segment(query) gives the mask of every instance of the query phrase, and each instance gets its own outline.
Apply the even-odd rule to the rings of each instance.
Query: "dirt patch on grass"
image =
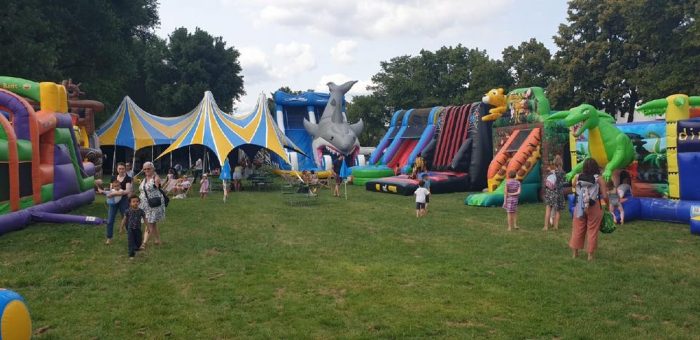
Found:
[[[323,296],[326,296],[334,298],[336,304],[344,304],[345,302],[345,298],[347,291],[346,289],[328,288],[321,288],[323,289],[319,289],[319,294]]]

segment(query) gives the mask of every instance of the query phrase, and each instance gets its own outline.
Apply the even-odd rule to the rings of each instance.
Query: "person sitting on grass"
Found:
[[[125,212],[121,225],[121,229],[126,228],[127,232],[128,246],[128,255],[130,260],[134,260],[135,252],[138,251],[142,241],[142,230],[141,228],[142,220],[146,218],[144,210],[139,207],[140,199],[138,195],[132,194],[129,198],[129,207]]]
[[[414,195],[415,195],[416,209],[416,217],[418,218],[426,215],[426,197],[430,194],[428,190],[424,187],[425,183],[422,179],[419,182],[419,188],[415,190]]]
[[[317,195],[318,187],[319,189],[319,179],[317,174],[316,174],[315,170],[311,170],[310,173],[310,182],[309,182],[312,195]]]
[[[175,198],[186,198],[185,194],[191,186],[192,184],[189,180],[189,179],[185,177],[182,177],[178,179],[174,189],[172,191],[175,196]]]

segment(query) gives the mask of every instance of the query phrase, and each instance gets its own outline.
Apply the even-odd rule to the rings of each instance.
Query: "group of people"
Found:
[[[624,210],[622,206],[631,189],[628,176],[620,176],[621,185],[615,186],[612,181],[606,183],[600,173],[600,167],[594,159],[588,157],[583,164],[582,172],[575,177],[572,182],[576,197],[571,237],[569,243],[574,258],[579,256],[579,250],[584,248],[585,242],[588,260],[593,260],[604,209],[608,209],[613,216],[615,223],[624,224]],[[558,229],[561,212],[566,206],[564,188],[566,180],[561,156],[557,155],[550,165],[549,171],[544,179],[544,191],[545,213],[543,230]],[[517,222],[517,211],[518,201],[521,191],[521,185],[517,178],[517,171],[509,171],[505,186],[503,208],[507,211],[508,230],[519,229]],[[620,216],[618,221],[615,211]]]
[[[144,178],[138,182],[139,194],[134,194],[134,176],[128,175],[126,164],[122,163],[117,163],[117,174],[112,176],[109,189],[105,190],[98,186],[97,191],[107,196],[108,215],[106,229],[106,239],[105,244],[111,244],[113,240],[114,226],[118,212],[123,216],[120,226],[120,232],[127,232],[129,258],[133,259],[137,251],[146,249],[149,239],[153,239],[154,244],[159,245],[161,241],[158,223],[165,218],[165,199],[160,178],[155,171],[153,163],[146,161],[143,165]],[[147,225],[146,231],[142,233],[142,220]]]

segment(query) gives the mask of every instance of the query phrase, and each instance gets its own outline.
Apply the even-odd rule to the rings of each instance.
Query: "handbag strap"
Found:
[[[147,200],[149,200],[148,192],[147,187],[148,178],[147,177],[144,179],[143,186],[143,191],[145,195]],[[155,180],[153,180],[154,182],[154,188],[155,186]]]

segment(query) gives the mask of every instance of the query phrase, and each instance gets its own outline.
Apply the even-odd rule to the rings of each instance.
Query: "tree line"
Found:
[[[106,0],[77,0],[68,2],[35,0],[6,0],[0,15],[0,74],[38,81],[59,81],[70,78],[79,84],[88,98],[103,101],[107,110],[96,120],[103,121],[112,113],[126,94],[147,111],[164,116],[175,116],[183,114],[195,107],[206,90],[212,91],[222,109],[229,111],[234,100],[245,94],[237,50],[227,46],[221,37],[214,37],[200,28],[192,32],[179,27],[164,40],[153,33],[159,24],[157,0],[110,1]]]
[[[538,86],[545,88],[554,108],[567,109],[586,102],[615,115],[624,115],[633,111],[636,103],[677,93],[699,94],[700,85],[693,77],[700,68],[700,2],[691,0],[569,0],[566,22],[560,25],[554,39],[558,50],[550,51],[539,41],[532,39],[504,49],[499,59],[490,57],[485,50],[460,45],[443,47],[435,51],[422,50],[416,55],[397,56],[381,63],[379,72],[372,77],[371,94],[354,98],[347,108],[350,120],[364,119],[366,123],[362,139],[363,145],[374,145],[384,132],[384,126],[396,109],[462,104],[479,100],[486,91],[495,87],[511,88]],[[97,121],[104,120],[127,93],[147,111],[166,116],[180,115],[193,108],[206,90],[212,91],[224,111],[232,110],[232,101],[245,94],[238,51],[219,38],[199,29],[192,32],[179,27],[164,40],[153,33],[159,24],[157,0],[110,1],[106,0],[76,0],[69,3],[34,0],[6,0],[0,15],[0,73],[39,81],[57,81],[72,78],[90,98],[104,101],[108,110]]]
[[[352,121],[363,117],[366,123],[362,138],[363,145],[375,145],[384,133],[384,125],[389,121],[394,110],[439,105],[454,105],[478,101],[490,88],[501,87],[508,89],[533,86],[545,87],[553,108],[565,110],[583,103],[589,103],[613,115],[631,117],[637,103],[667,96],[674,93],[700,94],[700,85],[695,76],[700,67],[700,2],[688,0],[571,0],[568,5],[567,22],[560,24],[557,34],[553,37],[558,50],[553,53],[534,38],[504,49],[500,60],[489,57],[484,50],[459,45],[439,48],[436,52],[423,50],[416,55],[399,56],[380,63],[380,71],[372,77],[371,95],[354,97],[347,114]]]

